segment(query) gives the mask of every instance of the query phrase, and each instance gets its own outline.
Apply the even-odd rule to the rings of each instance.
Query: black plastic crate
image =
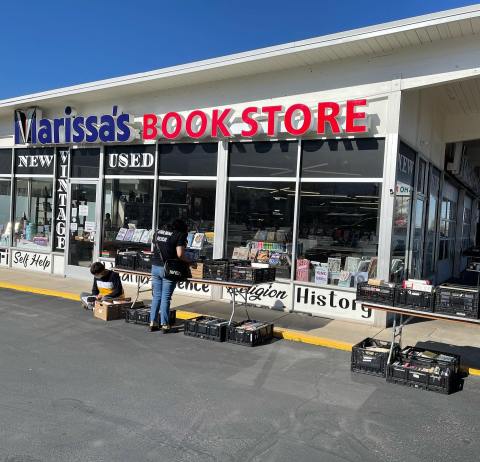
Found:
[[[399,307],[426,312],[433,312],[435,296],[433,292],[431,293],[416,290],[407,288],[396,288],[395,293],[394,306]]]
[[[449,394],[457,389],[459,382],[460,356],[458,355],[419,348],[409,346],[403,349],[393,363],[387,366],[387,381],[389,382],[427,390],[445,394]],[[429,357],[422,357],[421,354],[428,354]]]
[[[267,282],[271,282],[275,280],[275,268],[259,268],[248,266],[240,266],[236,264],[231,266],[229,280],[236,282],[259,283]]]
[[[434,311],[437,313],[472,319],[479,319],[479,310],[480,290],[470,287],[439,286],[436,290],[435,305]]]
[[[351,362],[351,368],[352,372],[355,372],[384,377],[386,376],[386,372],[389,353],[391,346],[391,342],[383,341],[371,338],[366,338],[366,339],[352,347]],[[396,342],[392,354],[392,362],[396,359],[400,351],[400,346]]]
[[[136,269],[138,256],[137,252],[131,251],[121,251],[123,252],[118,252],[115,258],[115,267],[121,269],[132,270],[132,271]]]
[[[125,310],[125,321],[128,323],[135,323],[136,321],[136,313],[138,309],[134,308],[129,308]]]
[[[150,321],[150,313],[151,307],[146,307],[144,308],[131,308],[126,310],[125,317],[125,322],[132,323],[144,325],[149,325]],[[174,325],[176,322],[176,310],[171,309],[169,313],[169,321],[170,325]]]
[[[230,275],[228,279],[234,282],[241,282],[258,283],[263,282],[263,268],[254,268],[250,266],[241,266],[233,265],[230,270]]]
[[[357,293],[356,298],[358,301],[369,302],[391,306],[394,306],[396,288],[385,285],[372,285],[367,282],[357,283]]]
[[[246,321],[242,321],[236,325],[230,325],[227,330],[227,342],[251,347],[267,343],[273,339],[273,329],[274,325],[270,323],[261,322],[253,320]]]
[[[186,335],[224,343],[226,337],[228,322],[227,320],[210,316],[199,316],[199,317],[187,320],[184,323],[184,334]]]
[[[207,260],[204,262],[203,273],[204,279],[216,280],[223,281],[227,281],[229,277],[230,264],[228,260]]]
[[[151,273],[152,265],[153,254],[148,252],[139,252],[138,255],[137,259],[136,270],[141,271],[148,273]]]
[[[264,271],[264,278],[263,282],[274,282],[276,278],[276,268],[265,268]]]

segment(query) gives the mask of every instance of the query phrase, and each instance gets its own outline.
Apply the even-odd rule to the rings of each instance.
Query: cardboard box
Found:
[[[94,316],[95,317],[102,320],[107,321],[115,320],[124,318],[125,309],[123,304],[116,304],[109,302],[98,301],[95,303]]]
[[[197,262],[195,267],[192,266],[190,269],[192,278],[201,279],[203,278],[203,268],[204,264],[200,262]]]

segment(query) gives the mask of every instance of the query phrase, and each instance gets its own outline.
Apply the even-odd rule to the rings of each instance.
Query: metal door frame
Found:
[[[98,260],[100,252],[101,231],[102,217],[102,207],[100,185],[100,180],[94,179],[71,179],[68,181],[67,212],[66,240],[64,264],[65,265],[64,272],[66,277],[71,277],[83,279],[90,279],[91,275],[88,268],[68,264],[70,248],[70,235],[71,209],[71,191],[72,185],[81,184],[90,184],[96,186],[96,201],[95,220],[96,224],[95,231],[95,238],[92,258],[92,262]]]

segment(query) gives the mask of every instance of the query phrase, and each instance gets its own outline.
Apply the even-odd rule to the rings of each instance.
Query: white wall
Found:
[[[445,150],[443,113],[436,101],[433,92],[426,90],[410,90],[402,93],[400,124],[399,134],[401,139],[414,149],[419,152],[439,168],[443,170]]]

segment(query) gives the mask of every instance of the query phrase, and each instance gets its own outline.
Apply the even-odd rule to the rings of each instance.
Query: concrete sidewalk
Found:
[[[353,345],[368,337],[374,337],[384,340],[390,340],[392,333],[390,328],[380,328],[356,323],[311,316],[299,313],[293,313],[240,305],[235,316],[236,320],[246,319],[248,315],[252,319],[274,322],[277,335],[288,340],[294,340],[321,346],[347,350]],[[472,374],[480,374],[480,352],[480,326],[437,320],[419,320],[408,325],[403,332],[403,345],[421,345],[461,354],[463,363],[469,366]],[[76,299],[81,291],[90,291],[91,281],[74,279],[10,269],[0,269],[0,287]],[[232,306],[226,302],[206,300],[184,295],[174,294],[172,306],[181,311],[179,317],[187,318],[196,314],[209,314],[229,318]],[[136,292],[132,285],[124,285],[126,293],[130,297]]]

